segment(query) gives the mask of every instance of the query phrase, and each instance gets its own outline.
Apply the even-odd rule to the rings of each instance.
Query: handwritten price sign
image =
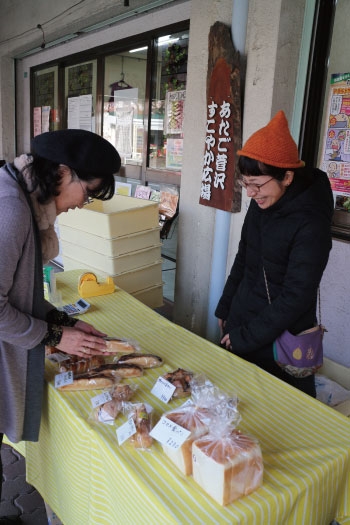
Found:
[[[179,448],[191,434],[191,432],[163,416],[160,420],[155,426],[150,433],[152,437],[163,445],[170,447],[175,450]]]
[[[168,403],[170,399],[171,399],[176,388],[173,384],[166,380],[162,377],[159,377],[157,381],[151,391],[152,394],[165,403]]]

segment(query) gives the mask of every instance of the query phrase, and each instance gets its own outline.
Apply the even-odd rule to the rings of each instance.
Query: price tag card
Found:
[[[112,400],[112,397],[110,393],[106,391],[98,395],[91,398],[92,407],[95,408],[107,402]]]
[[[162,377],[159,377],[157,381],[153,387],[151,391],[152,394],[165,403],[168,403],[172,396],[176,388],[173,384],[166,380]]]
[[[124,424],[117,428],[116,432],[118,441],[118,444],[121,445],[134,434],[136,433],[136,429],[134,421],[132,418],[129,418]]]
[[[60,363],[69,359],[69,355],[57,352],[56,353],[50,354],[47,357],[46,355],[47,359],[53,362]]]
[[[69,372],[66,372],[55,375],[55,388],[57,388],[73,383],[73,372],[71,371],[67,371]]]
[[[188,430],[175,423],[164,416],[163,416],[150,432],[150,436],[152,437],[163,445],[170,447],[175,450],[179,448],[190,435],[191,431]]]

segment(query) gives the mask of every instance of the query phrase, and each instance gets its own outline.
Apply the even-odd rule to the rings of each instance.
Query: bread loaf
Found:
[[[193,442],[192,448],[193,470],[193,479],[216,501],[222,505],[226,505],[239,498],[249,494],[261,486],[263,475],[263,464],[260,446],[256,440],[237,431],[233,431],[229,436],[219,438],[207,435]]]
[[[193,406],[194,407],[186,407],[164,414],[167,418],[182,427],[191,432],[190,436],[185,441],[177,450],[163,445],[163,451],[182,473],[187,476],[192,474],[192,444],[194,440],[204,435],[209,431],[206,423],[207,413],[206,409],[197,408]]]

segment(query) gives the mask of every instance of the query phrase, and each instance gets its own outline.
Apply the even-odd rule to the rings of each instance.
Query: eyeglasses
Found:
[[[88,195],[88,191],[87,190],[82,184],[79,178],[78,179],[78,180],[82,189],[84,197],[84,200],[83,205],[85,205],[89,204],[93,202],[93,199]]]
[[[93,202],[93,199],[88,195],[88,191],[83,185],[81,182],[81,181],[76,172],[72,169],[71,170],[72,180],[79,182],[83,192],[84,200],[83,205],[85,205],[89,204]]]
[[[250,190],[255,192],[258,193],[263,186],[272,180],[273,180],[273,176],[262,184],[248,183],[246,182],[242,179],[238,179],[238,181],[237,181],[240,186],[246,189],[250,189]]]

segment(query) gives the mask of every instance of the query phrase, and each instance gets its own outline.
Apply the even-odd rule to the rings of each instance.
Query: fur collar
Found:
[[[33,180],[30,165],[32,161],[32,156],[24,154],[14,159],[14,165],[21,173],[31,199],[34,212],[34,217],[39,229],[41,240],[43,263],[45,264],[51,259],[57,256],[59,252],[59,243],[55,229],[56,213],[56,208],[55,201],[53,200],[47,204],[40,204],[37,199],[38,195],[38,190],[33,190]]]

